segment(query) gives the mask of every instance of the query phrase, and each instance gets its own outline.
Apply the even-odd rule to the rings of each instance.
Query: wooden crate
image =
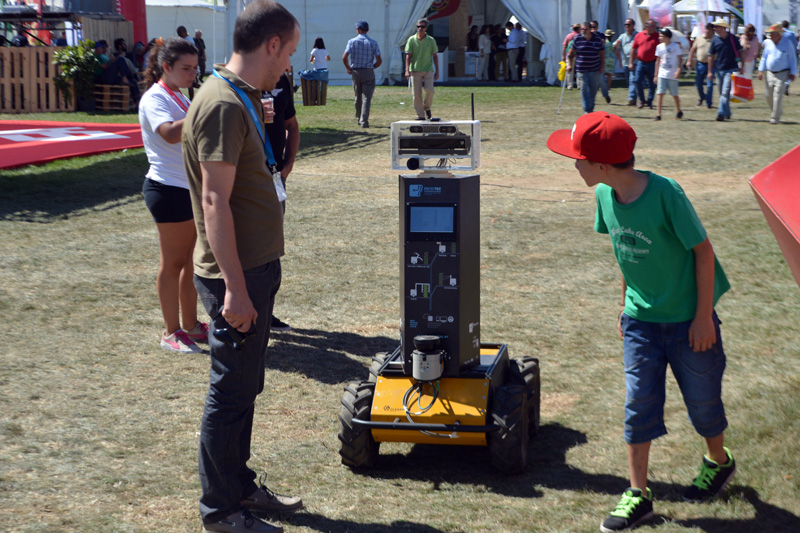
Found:
[[[128,112],[135,104],[130,97],[130,88],[126,85],[106,85],[96,84],[94,88],[94,93],[97,109],[108,111],[121,111]]]
[[[53,82],[53,78],[58,72],[58,67],[53,64],[53,52],[60,48],[54,47],[39,47],[9,48],[1,47],[0,52],[0,113],[21,113],[70,111],[74,110],[74,105],[66,106],[63,98]]]

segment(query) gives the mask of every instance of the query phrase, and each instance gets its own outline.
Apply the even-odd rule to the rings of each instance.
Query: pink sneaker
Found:
[[[168,350],[183,353],[202,353],[202,349],[191,339],[185,331],[179,329],[169,336],[163,335],[161,341],[161,346]]]
[[[207,344],[208,342],[208,337],[209,325],[203,322],[197,321],[195,326],[190,330],[185,331],[189,338],[195,342]]]

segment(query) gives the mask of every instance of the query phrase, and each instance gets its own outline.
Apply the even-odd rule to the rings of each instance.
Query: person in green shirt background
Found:
[[[431,109],[434,93],[434,81],[439,79],[438,46],[434,38],[427,34],[428,23],[427,19],[419,19],[416,24],[416,33],[408,39],[405,48],[406,55],[405,60],[405,76],[410,80],[413,93],[413,100],[417,120],[431,119]],[[425,92],[424,101],[422,95],[423,88]]]

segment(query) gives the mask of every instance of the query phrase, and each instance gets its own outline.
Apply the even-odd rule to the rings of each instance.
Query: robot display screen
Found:
[[[454,232],[455,206],[411,206],[409,210],[409,232],[414,233],[430,233],[445,234]]]

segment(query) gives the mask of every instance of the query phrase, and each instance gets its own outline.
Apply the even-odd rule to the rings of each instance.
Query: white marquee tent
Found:
[[[308,61],[315,37],[322,37],[331,56],[330,69],[330,84],[345,84],[351,82],[340,59],[347,41],[356,35],[355,22],[366,19],[370,25],[369,35],[380,44],[384,65],[375,73],[379,84],[387,79],[393,82],[402,82],[402,66],[401,46],[413,32],[414,22],[428,11],[434,0],[342,0],[335,2],[328,0],[277,0],[295,15],[301,26],[301,40],[292,62],[295,72],[312,67]],[[598,19],[601,28],[610,27],[618,33],[624,29],[622,24],[627,12],[627,0],[462,0],[469,3],[470,15],[482,17],[486,23],[502,23],[513,14],[527,30],[530,36],[543,44],[538,59],[544,61],[544,73],[549,83],[556,84],[562,41],[572,23],[590,19]],[[223,61],[231,52],[231,34],[236,15],[247,4],[241,0],[231,0],[223,16],[222,0],[216,12],[212,3],[205,0],[146,0],[149,37],[173,35],[178,25],[185,25],[190,32],[196,28],[202,29],[209,51],[209,61]]]

